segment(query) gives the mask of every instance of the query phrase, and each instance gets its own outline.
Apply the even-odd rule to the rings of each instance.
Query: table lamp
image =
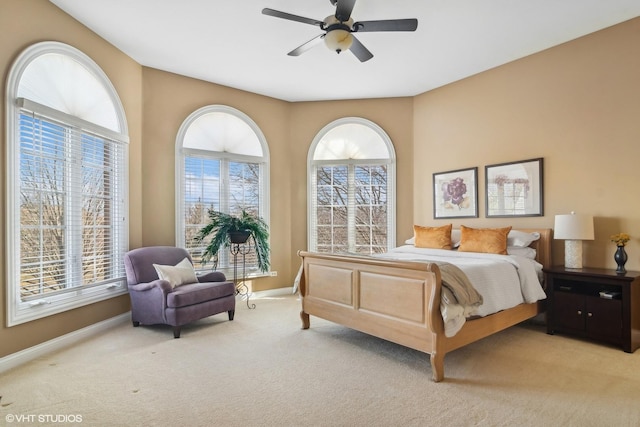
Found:
[[[554,236],[555,239],[561,239],[565,240],[565,267],[578,269],[583,267],[582,250],[582,240],[594,240],[594,231],[593,216],[589,215],[581,215],[571,211],[571,214],[559,215],[555,215]]]

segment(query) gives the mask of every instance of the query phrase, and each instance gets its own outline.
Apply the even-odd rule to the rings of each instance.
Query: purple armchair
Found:
[[[167,324],[173,326],[174,338],[179,338],[182,325],[219,313],[228,312],[229,320],[233,320],[235,311],[235,285],[220,272],[211,272],[197,277],[198,282],[185,284],[174,288],[169,281],[160,278],[153,264],[175,266],[186,258],[192,261],[186,249],[167,246],[153,246],[135,249],[125,253],[124,260],[131,303],[132,322],[134,327],[144,324]]]

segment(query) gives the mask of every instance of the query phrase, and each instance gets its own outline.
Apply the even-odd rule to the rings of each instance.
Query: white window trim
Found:
[[[395,149],[389,136],[382,128],[372,121],[358,117],[345,117],[334,121],[323,127],[316,135],[308,151],[307,166],[308,173],[307,178],[307,240],[308,250],[315,250],[314,231],[317,225],[316,218],[314,213],[315,201],[312,197],[315,181],[315,166],[324,164],[331,165],[352,165],[362,164],[371,165],[382,164],[387,165],[387,185],[389,190],[387,196],[388,218],[387,251],[395,247],[396,237],[396,173],[395,169],[396,161]],[[379,135],[387,147],[390,157],[386,159],[373,159],[359,160],[355,159],[333,160],[314,160],[313,156],[317,146],[326,134],[334,128],[346,124],[360,124],[369,127]]]
[[[265,164],[261,169],[261,194],[259,211],[262,218],[270,227],[270,161],[269,148],[265,137],[258,125],[247,115],[239,110],[225,105],[209,105],[200,108],[189,115],[182,124],[178,131],[175,146],[175,195],[176,217],[175,226],[176,246],[185,247],[184,218],[184,194],[185,182],[184,159],[185,153],[207,156],[213,158]],[[214,152],[206,150],[186,149],[182,147],[184,139],[190,125],[200,117],[206,114],[220,112],[233,115],[244,121],[255,133],[261,145],[263,153],[263,157],[257,157],[230,153]],[[246,278],[269,276],[270,272],[251,271],[247,273]],[[233,268],[225,268],[218,270],[228,275],[233,274]]]
[[[5,107],[6,145],[6,242],[5,246],[7,298],[6,302],[8,327],[24,323],[125,294],[129,291],[124,283],[109,283],[92,287],[78,288],[76,292],[69,292],[63,295],[53,295],[26,302],[21,301],[17,283],[20,283],[19,259],[20,249],[19,223],[20,219],[19,204],[19,196],[16,191],[19,174],[14,172],[20,170],[18,149],[15,142],[19,135],[19,130],[17,126],[16,115],[23,105],[27,105],[49,115],[65,116],[68,120],[70,116],[28,100],[18,100],[17,96],[20,80],[27,66],[38,57],[47,53],[57,53],[71,57],[83,65],[107,90],[117,114],[120,133],[117,140],[128,142],[128,129],[124,109],[114,87],[107,76],[97,64],[82,52],[68,45],[57,42],[40,42],[27,48],[16,58],[9,72],[6,87]],[[125,150],[124,171],[125,181],[128,174],[128,150]],[[128,214],[125,218],[124,235],[128,237]],[[112,130],[101,128],[104,133],[112,136],[116,133]],[[126,185],[124,190],[124,201],[129,205]],[[75,124],[84,123],[80,118]],[[92,124],[96,129],[101,127]]]

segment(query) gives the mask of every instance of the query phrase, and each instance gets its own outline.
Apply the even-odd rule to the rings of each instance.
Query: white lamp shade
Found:
[[[572,214],[560,215],[555,215],[554,236],[555,239],[574,240],[594,240],[594,229],[593,216],[570,213]]]

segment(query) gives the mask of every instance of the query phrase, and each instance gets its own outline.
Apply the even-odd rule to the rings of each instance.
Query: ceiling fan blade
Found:
[[[353,42],[349,49],[361,62],[365,62],[373,57],[373,55],[352,33]]]
[[[324,37],[327,34],[320,34],[312,39],[296,48],[287,54],[290,56],[298,56],[307,51],[318,44]]]
[[[318,26],[322,27],[324,24],[324,22],[313,19],[287,13],[268,8],[264,8],[262,11],[262,14],[275,17],[284,19]]]
[[[348,21],[350,17],[355,4],[355,0],[337,0],[337,4],[335,16],[339,21],[344,22]]]
[[[366,32],[389,31],[414,31],[417,29],[418,23],[417,19],[397,19],[395,20],[385,20],[363,21],[357,22],[353,24],[353,32]]]

